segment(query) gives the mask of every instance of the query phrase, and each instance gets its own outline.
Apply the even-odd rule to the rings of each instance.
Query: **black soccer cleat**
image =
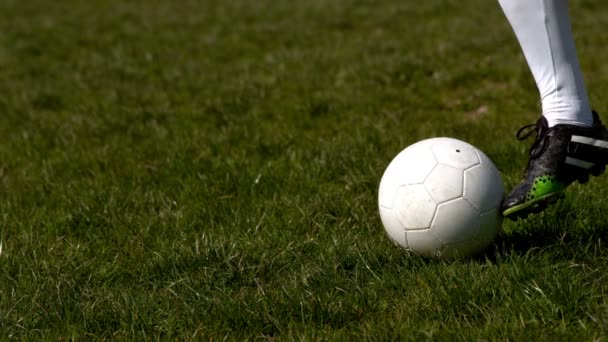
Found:
[[[509,194],[502,203],[502,215],[511,219],[525,218],[531,213],[538,213],[545,209],[549,203],[553,203],[563,197],[563,192],[566,187],[577,180],[582,184],[588,180],[590,175],[597,176],[604,172],[608,159],[608,131],[601,121],[597,113],[593,111],[593,127],[585,127],[561,124],[549,128],[546,119],[541,116],[537,123],[522,127],[517,133],[517,139],[522,140],[536,132],[536,139],[530,149],[530,158],[523,179]]]

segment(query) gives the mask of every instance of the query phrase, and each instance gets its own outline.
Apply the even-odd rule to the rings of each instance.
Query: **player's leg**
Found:
[[[571,28],[567,0],[498,0],[516,35],[539,90],[542,106],[542,115],[535,125],[536,139],[530,150],[530,159],[522,182],[508,195],[503,204],[503,215],[511,218],[524,217],[531,212],[538,212],[545,208],[547,203],[557,200],[567,186],[576,180],[583,182],[587,180],[590,173],[596,175],[603,172],[608,156],[608,132],[597,116],[592,114],[577,56]],[[517,137],[522,138],[528,136],[525,131],[519,131]]]
[[[549,127],[559,124],[569,124],[585,126],[591,126],[592,122],[591,110],[576,52],[570,22],[567,0],[498,0],[514,31],[536,82],[539,91],[542,104],[542,113],[548,121]]]

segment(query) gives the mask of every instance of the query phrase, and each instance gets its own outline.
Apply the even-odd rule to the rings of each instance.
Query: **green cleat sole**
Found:
[[[530,214],[539,213],[545,209],[548,205],[556,202],[564,196],[562,190],[557,192],[553,192],[534,199],[529,201],[509,208],[503,211],[503,216],[512,220],[522,219],[527,217]]]

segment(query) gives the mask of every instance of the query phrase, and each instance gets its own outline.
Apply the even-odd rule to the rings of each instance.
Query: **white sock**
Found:
[[[516,35],[539,90],[542,104],[542,114],[547,120],[550,127],[559,124],[568,124],[582,126],[591,126],[593,122],[591,110],[576,52],[574,41],[571,28],[567,0],[498,0]]]

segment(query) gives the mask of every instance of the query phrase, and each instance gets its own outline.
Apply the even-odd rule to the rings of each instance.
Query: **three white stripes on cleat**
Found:
[[[582,144],[589,145],[601,148],[608,149],[608,141],[600,140],[582,136],[573,135],[570,141]],[[567,164],[573,165],[581,168],[588,169],[592,168],[595,164],[587,161],[576,158],[570,157],[566,157],[565,162]]]

